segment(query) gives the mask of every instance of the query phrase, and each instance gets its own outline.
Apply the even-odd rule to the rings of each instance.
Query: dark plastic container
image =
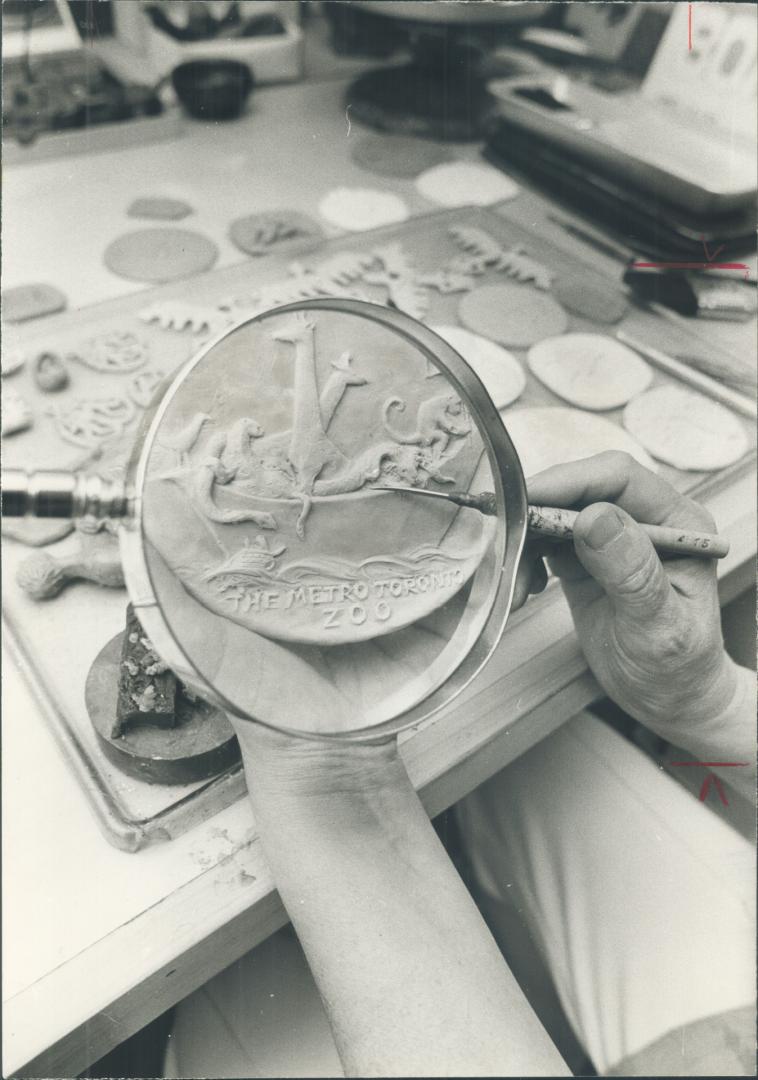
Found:
[[[171,80],[177,96],[188,113],[195,118],[205,120],[224,120],[236,118],[242,113],[247,99],[254,85],[254,78],[250,67],[245,63],[228,59],[198,59],[182,63],[173,70]]]

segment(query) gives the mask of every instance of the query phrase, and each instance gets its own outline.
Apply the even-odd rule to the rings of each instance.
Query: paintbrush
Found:
[[[729,550],[729,541],[715,533],[695,532],[687,528],[677,528],[640,523],[659,554],[708,558],[724,558]],[[568,509],[529,505],[527,513],[527,528],[531,535],[554,540],[570,540],[573,536],[573,527],[579,512]],[[477,494],[456,491],[452,492],[442,492],[412,487],[374,486],[372,490],[427,496],[445,500],[464,508],[474,509],[487,516],[495,516],[497,512],[497,499],[493,492],[484,492]]]

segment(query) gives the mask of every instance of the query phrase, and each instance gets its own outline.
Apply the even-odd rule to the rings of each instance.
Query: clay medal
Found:
[[[285,642],[330,645],[368,641],[415,623],[448,602],[472,576],[489,545],[495,521],[436,499],[405,500],[377,486],[467,490],[483,454],[483,442],[465,405],[447,377],[428,378],[430,361],[417,345],[380,323],[335,310],[273,312],[237,327],[202,356],[164,412],[151,448],[144,494],[144,530],[147,541],[192,596],[211,611],[266,637]],[[223,390],[219,390],[218,370],[224,371]]]

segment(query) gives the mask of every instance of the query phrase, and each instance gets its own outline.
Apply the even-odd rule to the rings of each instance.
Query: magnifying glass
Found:
[[[142,421],[123,487],[91,477],[38,474],[16,493],[16,503],[45,516],[92,515],[117,519],[125,580],[135,612],[158,653],[184,683],[210,702],[239,717],[291,733],[361,740],[409,727],[446,705],[475,676],[501,638],[526,531],[526,494],[520,464],[495,407],[475,374],[452,348],[433,332],[401,312],[354,300],[310,300],[260,314],[237,325],[202,349],[158,393]],[[487,514],[445,499],[400,497],[396,489],[434,492],[492,491],[495,503]],[[22,512],[14,505],[13,483],[4,475],[3,513]]]
[[[415,724],[443,707],[470,682],[494,650],[505,626],[527,528],[565,540],[571,533],[572,511],[528,507],[521,464],[497,410],[473,370],[450,345],[428,328],[399,311],[360,301],[324,298],[273,309],[237,324],[189,360],[157,394],[140,427],[124,485],[62,474],[4,474],[3,513],[118,518],[123,569],[133,607],[159,655],[191,690],[228,712],[294,734],[365,740]],[[716,558],[729,550],[722,538],[645,525],[658,550]]]

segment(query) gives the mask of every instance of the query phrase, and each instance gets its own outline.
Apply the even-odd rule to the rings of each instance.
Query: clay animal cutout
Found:
[[[46,393],[57,392],[66,388],[69,384],[69,375],[67,369],[58,355],[52,352],[42,352],[35,357],[32,370],[34,380],[37,388]]]
[[[195,335],[206,333],[211,334],[220,333],[230,322],[230,317],[218,309],[190,304],[183,301],[159,301],[141,310],[137,315],[143,322],[157,324],[161,329],[179,332],[189,332]]]

